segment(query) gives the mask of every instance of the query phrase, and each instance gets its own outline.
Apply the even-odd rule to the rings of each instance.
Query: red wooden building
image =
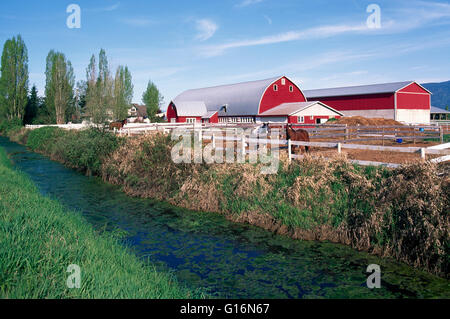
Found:
[[[334,88],[311,90],[305,90],[304,92],[308,100],[315,100],[320,101],[337,110],[342,112],[347,116],[361,116],[371,118],[382,118],[393,119],[401,122],[426,124],[430,122],[431,92],[426,89],[417,83],[412,81],[401,82],[359,86]]]
[[[344,115],[321,102],[308,102],[305,96],[299,87],[285,76],[263,80],[191,90],[186,91],[177,96],[169,105],[166,116],[171,123],[191,123],[195,122],[212,123],[250,123],[261,122],[306,123],[321,123],[332,117],[339,117]]]

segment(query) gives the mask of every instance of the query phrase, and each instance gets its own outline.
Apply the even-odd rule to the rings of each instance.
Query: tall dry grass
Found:
[[[415,163],[393,170],[371,167],[364,168],[350,164],[344,157],[336,157],[332,161],[307,158],[289,165],[283,158],[277,175],[264,175],[260,173],[260,164],[174,164],[170,157],[173,143],[167,135],[158,134],[129,140],[106,159],[102,167],[102,175],[105,181],[121,185],[129,195],[156,198],[189,209],[222,213],[231,220],[250,223],[278,233],[301,239],[325,240],[347,244],[357,249],[395,258],[399,260],[448,278],[449,268],[449,175],[439,175],[437,166],[430,163]]]

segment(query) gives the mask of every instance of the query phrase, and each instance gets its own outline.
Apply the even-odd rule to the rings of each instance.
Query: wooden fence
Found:
[[[216,140],[237,142],[238,146],[239,146],[237,152],[242,152],[243,156],[252,152],[246,148],[250,145],[247,143],[262,144],[260,143],[282,146],[287,146],[288,157],[290,162],[294,159],[299,159],[305,157],[302,155],[297,155],[292,152],[292,146],[304,146],[336,149],[338,154],[342,153],[342,149],[353,149],[386,152],[413,153],[418,154],[424,160],[426,160],[426,155],[443,155],[443,157],[433,160],[435,162],[441,162],[450,160],[450,143],[427,148],[419,147],[397,147],[354,144],[350,144],[330,142],[305,142],[276,139],[262,139],[250,138],[246,136],[219,136],[206,134],[200,136],[200,140],[208,140],[212,141],[213,148],[219,150],[223,150],[227,148],[220,148],[216,147]],[[350,160],[350,162],[365,166],[369,165],[376,166],[397,167],[401,164],[356,160]]]
[[[345,143],[371,141],[381,141],[384,146],[386,140],[409,140],[414,142],[427,139],[437,139],[444,143],[444,128],[440,126],[425,125],[411,126],[351,126],[335,124],[323,124],[319,125],[315,124],[295,124],[294,126],[304,129],[309,132],[311,140],[321,140],[342,141]],[[133,136],[158,131],[167,133],[176,128],[182,128],[190,131],[195,130],[200,130],[207,131],[215,128],[226,129],[256,129],[262,127],[263,124],[203,124],[197,123],[193,124],[179,123],[156,123],[152,124],[129,124],[117,133],[121,135]],[[280,129],[280,139],[286,138],[284,129]],[[272,123],[274,125],[278,126],[278,124]]]

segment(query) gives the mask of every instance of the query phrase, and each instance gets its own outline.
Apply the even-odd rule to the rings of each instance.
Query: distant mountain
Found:
[[[446,105],[450,107],[450,81],[446,81],[448,82],[422,84],[424,87],[433,93],[432,98],[431,96],[432,102],[432,106],[433,106],[445,109]]]

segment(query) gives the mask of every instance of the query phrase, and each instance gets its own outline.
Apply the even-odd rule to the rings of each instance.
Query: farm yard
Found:
[[[450,299],[450,93],[447,20],[450,16],[450,4],[432,1],[365,3],[357,2],[236,0],[201,3],[144,1],[83,1],[65,6],[51,0],[47,4],[6,2],[0,4],[3,48],[0,64],[0,299],[165,299],[160,310],[169,317],[206,317],[239,316],[281,317],[279,310],[293,311],[271,299]],[[331,309],[310,304],[314,312]],[[293,312],[306,305],[294,303]],[[268,300],[262,304],[244,300]]]
[[[310,148],[309,155],[314,156],[329,157],[339,153],[354,161],[363,165],[403,164],[423,159],[435,160],[444,156],[450,155],[450,151],[443,149],[434,149],[434,147],[448,141],[448,134],[443,126],[429,125],[403,125],[396,121],[385,119],[368,119],[360,117],[341,118],[326,124],[315,125],[311,124],[303,124],[291,125],[305,130],[309,133],[310,141]],[[281,127],[280,124],[269,124],[265,130],[261,124],[180,124],[162,123],[160,124],[127,124],[121,130],[113,129],[118,136],[136,137],[161,132],[169,134],[173,129],[183,129],[201,134],[205,146],[215,140],[221,140],[224,144],[227,140],[234,141],[234,150],[242,150],[243,140],[247,148],[245,153],[249,154],[249,147],[248,140],[251,134],[267,133],[266,147],[270,147],[270,139],[271,125],[280,131],[278,145],[281,152],[288,155],[288,143],[284,132],[285,126]],[[292,160],[302,155],[293,153],[291,148]],[[242,135],[242,130],[245,131],[246,143]],[[34,129],[42,126],[26,126]],[[87,128],[78,125],[78,129]],[[291,147],[295,146],[296,142],[292,142]],[[67,129],[73,129],[72,125]]]

